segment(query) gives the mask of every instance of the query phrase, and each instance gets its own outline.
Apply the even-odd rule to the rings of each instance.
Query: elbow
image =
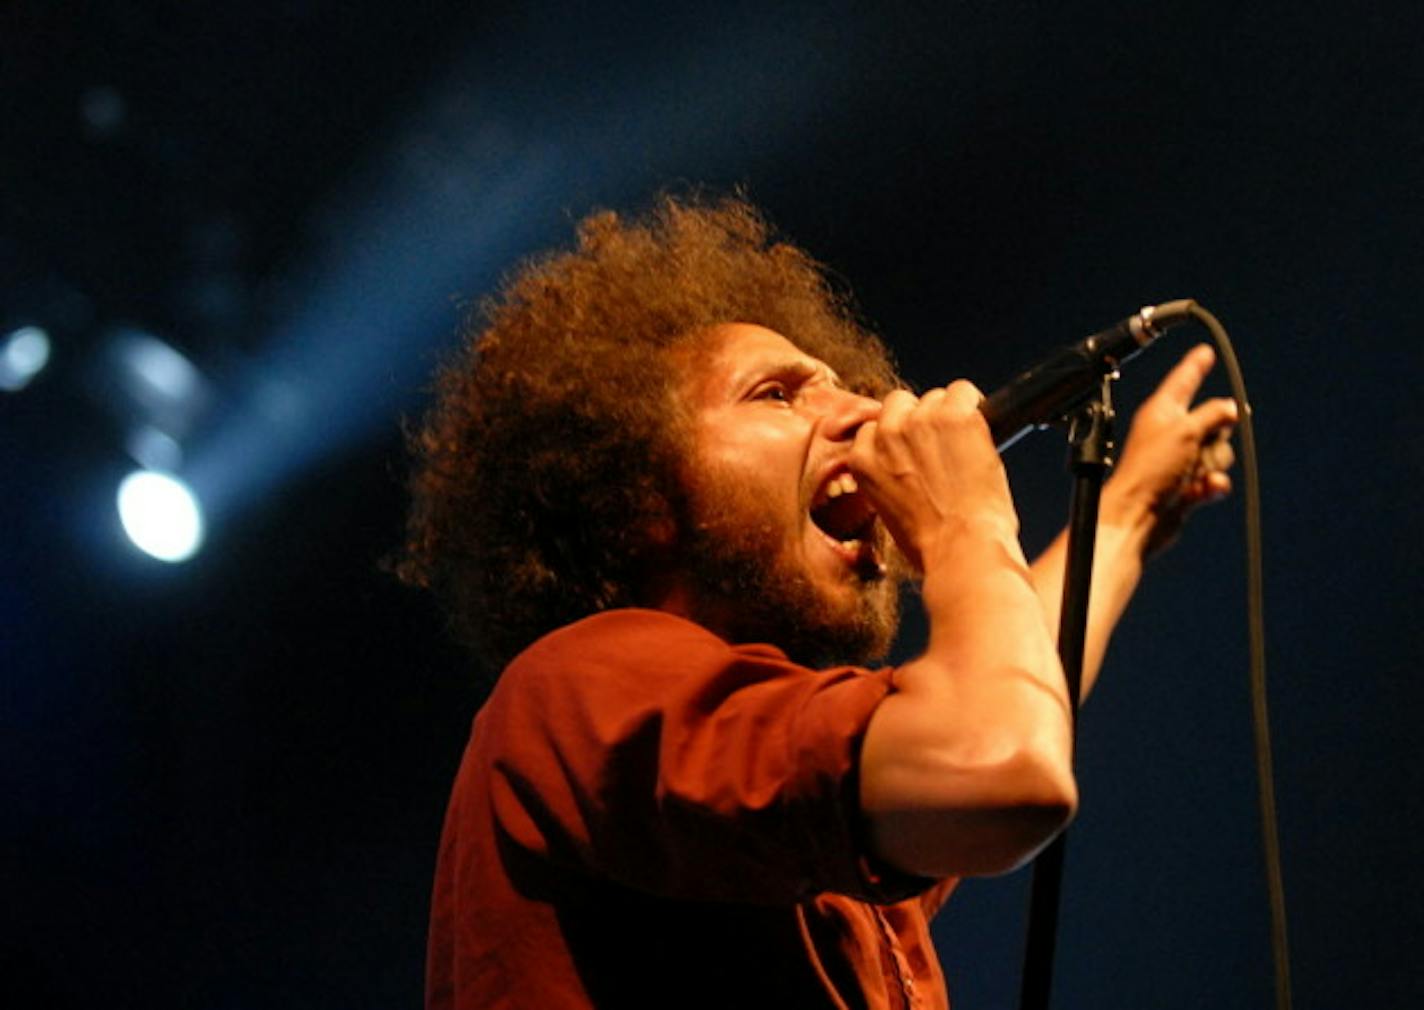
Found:
[[[1024,758],[1025,769],[1021,775],[1011,774],[1004,785],[1003,802],[992,814],[1004,825],[1001,830],[1006,840],[1002,853],[1002,867],[987,872],[1008,872],[1033,858],[1072,822],[1078,807],[1078,792],[1070,757],[1036,755]]]
[[[958,860],[962,866],[958,873],[967,876],[993,876],[1012,872],[1032,860],[1070,824],[1077,811],[1077,789],[1054,789],[1054,795],[1039,797],[1007,805],[988,812],[983,825],[983,845],[972,850]]]
[[[905,871],[925,876],[991,876],[1011,872],[1034,858],[1072,821],[1078,806],[1078,792],[1071,768],[1066,762],[1028,753],[994,766],[966,769],[961,766],[943,768],[919,789],[895,802],[866,807],[871,841],[877,855]]]
[[[1030,753],[986,776],[982,792],[971,793],[971,802],[960,807],[949,806],[933,815],[930,843],[940,846],[938,858],[925,851],[926,868],[937,871],[934,875],[992,876],[1012,872],[1030,861],[1069,825],[1078,810],[1078,794],[1070,763]]]

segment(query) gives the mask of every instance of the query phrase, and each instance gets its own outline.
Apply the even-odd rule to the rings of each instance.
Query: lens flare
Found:
[[[157,471],[145,470],[132,473],[121,482],[117,497],[118,512],[125,532],[138,548],[156,559],[171,563],[183,562],[194,555],[203,542],[203,518],[199,502],[188,486],[173,475]]]

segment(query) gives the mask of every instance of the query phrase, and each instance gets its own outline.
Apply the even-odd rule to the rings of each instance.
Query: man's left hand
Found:
[[[1116,472],[1103,491],[1102,523],[1145,530],[1144,557],[1157,553],[1174,542],[1188,514],[1199,505],[1219,500],[1231,492],[1230,468],[1235,459],[1229,439],[1237,416],[1237,405],[1231,398],[1212,398],[1193,406],[1192,401],[1216,360],[1212,347],[1202,344],[1189,351],[1135,414]]]

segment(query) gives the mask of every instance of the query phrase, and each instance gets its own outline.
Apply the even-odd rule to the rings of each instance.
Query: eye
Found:
[[[791,389],[784,381],[770,381],[759,386],[753,391],[751,399],[755,400],[789,404],[793,398],[793,393]]]

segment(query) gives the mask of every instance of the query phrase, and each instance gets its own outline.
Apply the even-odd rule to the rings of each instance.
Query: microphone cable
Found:
[[[1249,641],[1249,677],[1261,832],[1270,914],[1270,930],[1274,969],[1276,1010],[1291,1010],[1290,968],[1286,914],[1267,697],[1261,506],[1258,462],[1250,406],[1241,370],[1226,330],[1212,313],[1194,302],[1188,302],[1184,310],[1208,330],[1217,349],[1238,407],[1242,473],[1244,480],[1244,513],[1246,538],[1247,618]]]
[[[1239,363],[1226,331],[1214,315],[1192,300],[1179,300],[1142,308],[1137,314],[1056,353],[991,394],[980,404],[1001,453],[1028,431],[1070,418],[1073,411],[1087,402],[1102,379],[1116,377],[1119,365],[1161,337],[1167,330],[1195,319],[1209,331],[1224,367],[1238,411],[1244,495],[1249,653],[1249,677],[1261,836],[1270,914],[1270,934],[1274,968],[1276,1010],[1291,1009],[1290,972],[1286,915],[1267,698],[1260,482],[1252,413]],[[1043,896],[1050,924],[1044,931],[1033,921],[1040,897],[1036,879],[1029,934],[1029,963],[1046,957],[1041,976],[1027,973],[1022,1005],[1035,1008],[1047,1005],[1057,901],[1055,884],[1044,885]]]

